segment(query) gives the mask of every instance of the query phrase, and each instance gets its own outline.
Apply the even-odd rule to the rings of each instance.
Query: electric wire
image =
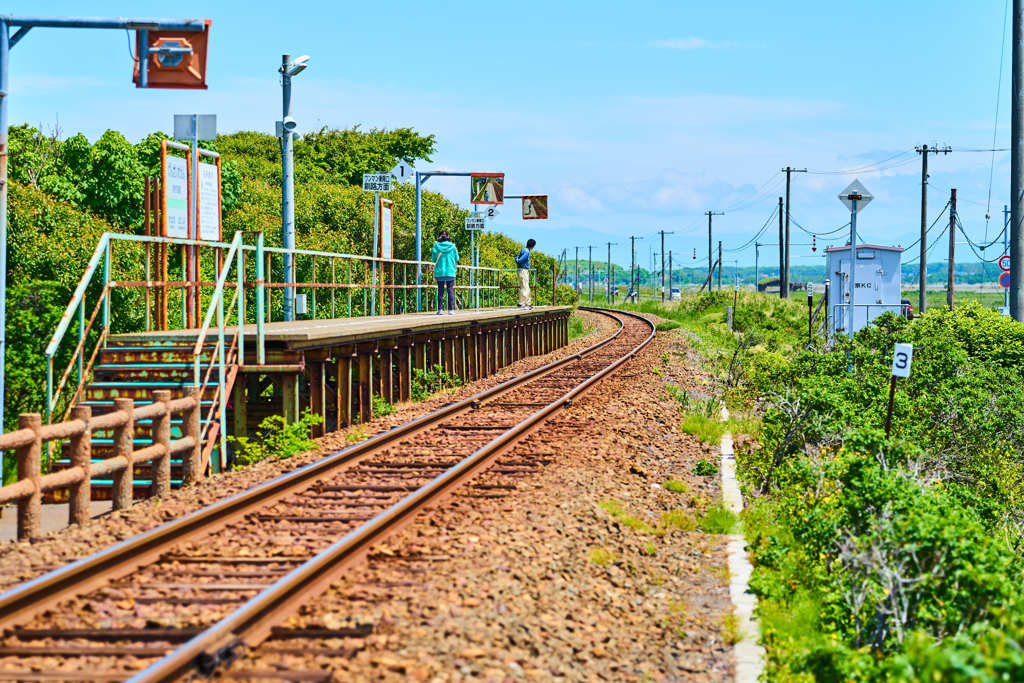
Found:
[[[996,150],[995,146],[997,138],[999,113],[999,108],[1001,96],[1001,88],[1005,53],[1007,16],[1009,5],[1009,0],[1004,0],[1004,19],[1002,32],[1001,49],[999,68],[999,75],[997,81],[997,89],[993,128],[992,147],[990,161],[990,171],[986,205],[985,228],[985,234],[987,238],[989,222],[991,213],[991,200],[994,171],[994,162]]]
[[[760,230],[747,242],[741,246],[736,248],[729,248],[723,249],[724,252],[735,253],[743,251],[751,246],[765,231],[772,220],[778,213],[778,207],[776,207],[768,217]]]
[[[808,170],[807,172],[811,174],[822,175],[849,175],[871,171],[875,172],[898,167],[914,161],[917,157],[911,156],[909,158],[898,161],[893,161],[901,157],[915,154],[915,150],[903,150],[891,156],[876,162],[859,166],[835,170]]]
[[[933,229],[938,222],[945,214],[951,203],[947,200],[947,202],[925,232],[926,236]],[[903,249],[908,251],[921,242],[921,238],[919,238]],[[934,242],[930,248],[926,251],[930,252],[933,247],[934,249]],[[919,259],[921,254],[919,254],[915,259]],[[908,263],[913,262],[913,260],[906,262]]]
[[[804,227],[790,214],[790,220],[797,228],[810,235],[813,235],[819,237],[823,237],[833,235],[849,227],[850,222],[848,221],[843,225],[833,230],[820,232],[812,231]]]

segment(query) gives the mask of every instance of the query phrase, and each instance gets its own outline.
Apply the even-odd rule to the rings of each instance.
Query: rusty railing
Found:
[[[93,418],[91,406],[77,406],[72,409],[70,420],[48,425],[42,425],[42,416],[37,413],[20,414],[17,431],[0,435],[0,450],[16,450],[18,482],[0,488],[0,505],[17,502],[17,538],[21,540],[40,536],[42,493],[56,490],[69,489],[69,520],[70,524],[81,524],[90,518],[91,481],[94,476],[113,475],[113,509],[122,509],[131,505],[133,494],[133,471],[136,464],[150,462],[152,495],[159,497],[171,491],[171,456],[182,453],[182,479],[185,486],[200,479],[200,389],[191,388],[188,396],[172,400],[170,390],[154,391],[154,403],[135,408],[133,398],[114,399],[114,411]],[[70,468],[41,475],[41,456],[44,443],[70,441]],[[100,430],[113,432],[114,456],[98,462],[91,462],[92,433]],[[136,450],[133,445],[136,422],[152,419],[152,444]],[[174,414],[182,414],[183,437],[171,441],[171,421]]]

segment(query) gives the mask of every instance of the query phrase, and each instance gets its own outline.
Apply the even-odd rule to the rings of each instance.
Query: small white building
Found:
[[[855,286],[852,325],[855,332],[868,325],[877,317],[887,311],[899,315],[902,309],[901,274],[901,247],[861,244],[856,247]],[[829,288],[829,313],[831,334],[849,334],[850,316],[850,246],[826,248]]]

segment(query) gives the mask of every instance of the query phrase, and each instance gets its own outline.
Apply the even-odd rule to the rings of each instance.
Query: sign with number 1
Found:
[[[891,370],[892,376],[905,378],[909,377],[912,359],[912,351],[913,345],[908,343],[895,343],[894,353]]]

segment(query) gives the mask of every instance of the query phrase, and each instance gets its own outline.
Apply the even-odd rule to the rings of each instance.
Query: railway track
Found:
[[[604,341],[347,448],[328,457],[130,539],[0,594],[0,680],[173,680],[193,671],[207,674],[235,658],[241,647],[261,644],[262,652],[303,652],[302,638],[339,639],[369,635],[367,627],[320,629],[313,633],[278,627],[283,620],[330,585],[346,569],[365,558],[371,546],[400,531],[428,506],[435,506],[486,469],[498,474],[526,472],[537,463],[507,458],[512,447],[647,344],[654,335],[653,324],[634,314],[590,309],[619,320],[620,329]],[[482,495],[498,495],[504,484],[477,484]]]

